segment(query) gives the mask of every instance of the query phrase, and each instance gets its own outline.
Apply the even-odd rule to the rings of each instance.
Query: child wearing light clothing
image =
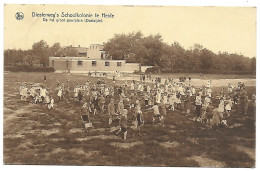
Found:
[[[227,97],[225,109],[227,116],[229,117],[231,113],[232,103],[231,98],[229,97]]]
[[[48,105],[48,109],[53,109],[54,105],[54,98],[53,100],[52,96],[50,96],[50,103]]]

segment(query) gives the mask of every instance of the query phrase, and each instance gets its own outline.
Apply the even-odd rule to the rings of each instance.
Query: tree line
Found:
[[[134,32],[127,34],[116,34],[105,43],[104,49],[107,59],[122,60],[126,60],[127,62],[140,63],[143,65],[155,66],[147,71],[150,72],[165,72],[169,73],[173,72],[196,73],[210,73],[233,74],[256,74],[256,57],[250,58],[240,54],[223,52],[218,52],[217,54],[199,44],[194,44],[194,46],[189,49],[184,48],[177,42],[172,43],[174,44],[169,45],[165,43],[160,34],[145,36],[140,32]],[[62,48],[60,43],[54,43],[51,47],[43,40],[42,40],[33,44],[31,49],[25,50],[8,49],[4,51],[4,66],[15,66],[19,65],[34,66],[48,67],[50,56],[78,56],[78,53],[76,49],[68,47]]]
[[[51,46],[48,45],[44,40],[40,40],[40,41],[33,44],[31,49],[25,50],[17,49],[19,50],[13,49],[8,49],[4,51],[4,65],[7,66],[27,65],[33,67],[31,66],[36,66],[47,67],[49,64],[49,57],[52,56],[58,56],[56,57],[65,56],[77,56],[78,54],[77,50],[69,47],[62,48],[60,44],[61,43],[55,43]]]
[[[194,44],[194,46],[189,49],[184,49],[177,41],[170,45],[164,43],[162,38],[160,34],[154,35],[145,36],[140,32],[135,32],[127,34],[115,34],[113,38],[109,39],[104,48],[107,54],[107,57],[111,59],[124,59],[128,62],[139,62],[143,65],[148,65],[155,66],[149,71],[155,72],[159,71],[164,72],[168,72],[205,73],[219,73],[226,74],[224,73],[235,74],[255,74],[256,70],[256,57],[250,58],[240,54],[223,52],[215,53],[199,44]]]

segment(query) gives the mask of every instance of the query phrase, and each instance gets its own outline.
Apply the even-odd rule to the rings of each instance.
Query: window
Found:
[[[78,61],[77,65],[80,66],[84,65],[83,64],[83,61]]]
[[[110,62],[109,61],[105,61],[105,66],[110,66]]]
[[[117,62],[117,66],[121,66],[121,62]]]
[[[54,60],[52,60],[52,67],[54,67]]]
[[[97,61],[92,61],[92,66],[96,66],[97,65]]]

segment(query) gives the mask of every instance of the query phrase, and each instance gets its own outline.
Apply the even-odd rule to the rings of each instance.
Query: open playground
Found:
[[[147,110],[143,110],[144,124],[142,128],[142,137],[138,136],[132,137],[132,130],[129,129],[128,138],[125,142],[121,137],[111,133],[106,112],[90,116],[93,126],[88,132],[85,131],[81,119],[80,106],[76,103],[67,103],[64,101],[59,101],[54,91],[58,81],[64,83],[69,80],[69,86],[73,87],[77,84],[85,84],[88,79],[91,83],[95,83],[101,78],[79,74],[53,73],[46,73],[4,72],[4,164],[11,164],[58,165],[96,165],[119,166],[163,166],[186,167],[255,167],[255,136],[256,129],[255,120],[255,109],[249,105],[248,111],[247,115],[241,115],[239,111],[239,106],[235,107],[228,121],[228,127],[214,130],[192,120],[194,114],[195,116],[195,109],[191,108],[191,116],[187,116],[183,111],[179,110],[172,111],[168,110],[165,122],[165,127],[158,125],[153,125],[151,119],[152,111]],[[204,75],[203,77],[198,74],[193,74],[190,82],[196,86],[206,85],[207,80],[212,80],[212,95],[217,94],[223,86],[226,92],[228,83],[234,86],[239,82],[244,82],[249,100],[256,91],[256,81],[255,76]],[[19,88],[20,84],[25,82],[28,86],[37,83],[45,84],[53,94],[54,100],[54,108],[50,110],[43,104],[35,104],[29,101],[21,101],[19,94]],[[114,84],[120,85],[125,83],[126,79],[122,78],[118,79],[113,83],[111,76],[107,78],[102,78],[108,84]],[[174,75],[161,75],[160,77],[164,78],[171,77],[177,81],[180,74]],[[139,82],[139,75],[129,75],[130,80],[135,79]],[[45,75],[47,77],[46,84],[43,79]],[[188,77],[189,75],[182,74]]]

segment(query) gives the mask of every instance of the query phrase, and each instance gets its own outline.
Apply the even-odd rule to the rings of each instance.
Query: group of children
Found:
[[[20,87],[19,92],[21,100],[25,101],[26,100],[29,98],[29,100],[36,104],[39,103],[44,103],[48,108],[49,109],[53,109],[54,105],[54,100],[52,96],[53,95],[50,95],[47,89],[44,85],[32,85],[31,88],[28,88],[26,84],[27,83],[24,83],[20,85]]]
[[[232,106],[236,103],[246,106],[246,99],[247,97],[244,84],[240,83],[236,89],[229,84],[227,92],[226,94],[223,87],[220,92],[213,95],[212,97],[211,81],[208,81],[207,86],[197,87],[193,86],[191,82],[174,82],[173,79],[166,79],[163,84],[160,79],[154,79],[156,80],[152,83],[132,81],[127,81],[123,84],[108,84],[99,81],[94,83],[89,81],[82,85],[76,84],[74,88],[69,86],[69,81],[65,82],[66,86],[62,83],[58,83],[57,86],[51,95],[43,85],[33,85],[30,89],[24,84],[20,86],[20,90],[21,100],[26,100],[28,96],[32,99],[34,103],[45,103],[49,109],[53,109],[54,105],[54,101],[53,97],[55,93],[59,101],[66,103],[76,103],[80,105],[81,113],[88,117],[88,122],[91,122],[88,116],[94,116],[98,115],[100,117],[107,116],[108,120],[107,123],[111,129],[111,132],[116,132],[116,134],[123,133],[123,139],[127,140],[127,132],[129,127],[134,130],[133,137],[138,131],[138,135],[141,136],[141,128],[145,120],[151,120],[153,124],[159,124],[165,127],[165,122],[170,111],[173,113],[177,110],[191,117],[195,115],[194,120],[214,128],[220,124],[227,126],[226,118],[231,116],[232,110]],[[144,117],[144,113],[149,113],[150,109],[153,113]],[[242,112],[246,113],[246,108],[242,107]],[[195,105],[196,111],[192,110]]]

